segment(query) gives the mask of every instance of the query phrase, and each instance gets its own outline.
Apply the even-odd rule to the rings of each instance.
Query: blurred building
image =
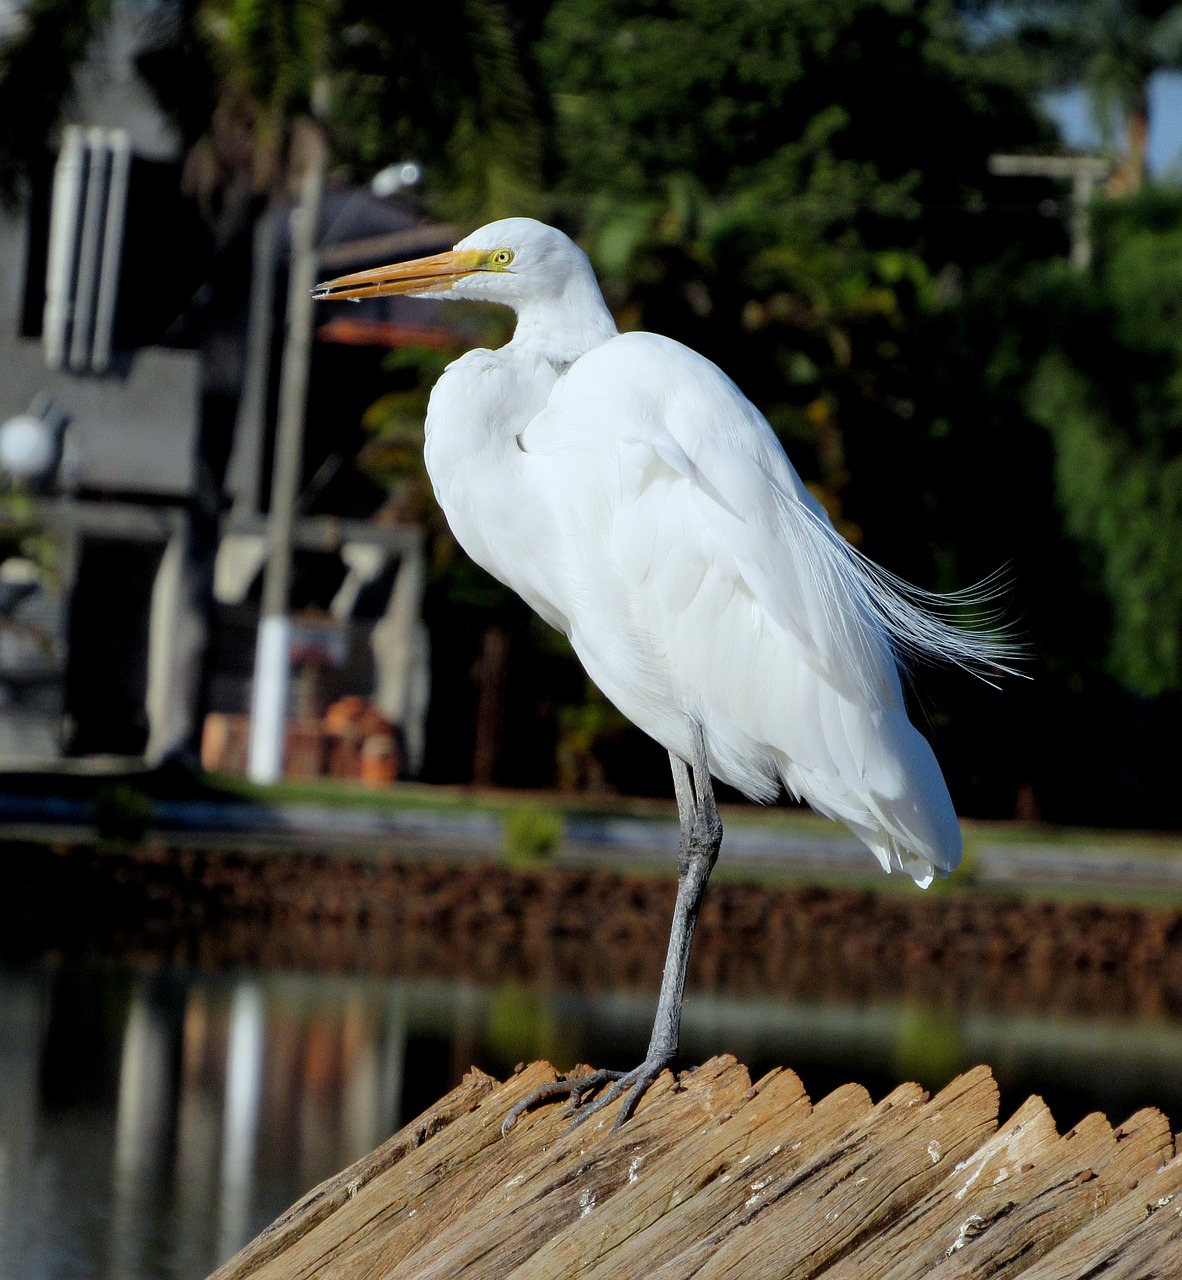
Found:
[[[0,213],[0,513],[0,756],[7,767],[68,755],[111,754],[158,760],[198,752],[206,710],[216,714],[228,752],[249,704],[287,300],[290,209],[255,206],[236,228],[212,225],[186,190],[182,149],[135,73],[138,23],[129,7],[116,5],[101,49],[80,72],[71,119],[16,212]],[[300,625],[292,715],[313,718],[346,695],[362,699],[396,727],[412,769],[421,757],[429,658],[421,621],[421,533],[386,516],[387,493],[358,467],[362,411],[383,391],[383,349],[411,341],[449,340],[432,313],[415,304],[413,332],[402,327],[401,300],[379,300],[356,308],[356,324],[326,324],[313,344],[292,606]],[[398,187],[398,173],[384,188],[329,186],[318,236],[328,275],[445,248],[453,238],[447,228],[424,223]]]

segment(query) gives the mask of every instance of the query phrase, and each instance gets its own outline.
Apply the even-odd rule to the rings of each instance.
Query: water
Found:
[[[635,1066],[647,1041],[653,999],[639,994],[241,970],[229,972],[103,962],[45,961],[0,971],[0,1279],[5,1280],[149,1280],[206,1275],[308,1189],[369,1150],[453,1086],[472,1063],[502,1077],[519,1061],[547,1056],[563,1068],[585,1059],[600,1065]],[[1032,1091],[1045,1094],[1063,1128],[1091,1109],[1104,1109],[1115,1122],[1151,1102],[1182,1122],[1182,1021],[1167,1015],[1126,1020],[939,1009],[895,1002],[802,1002],[696,994],[686,1002],[682,1054],[688,1063],[731,1050],[757,1074],[775,1065],[792,1064],[815,1099],[847,1079],[859,1080],[877,1097],[903,1078],[935,1087],[977,1060],[993,1064],[1009,1113]]]

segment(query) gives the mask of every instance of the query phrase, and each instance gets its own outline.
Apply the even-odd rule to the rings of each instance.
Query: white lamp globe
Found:
[[[54,465],[56,448],[52,430],[42,418],[29,414],[18,414],[0,425],[0,468],[15,478],[23,480],[34,479],[43,475]]]

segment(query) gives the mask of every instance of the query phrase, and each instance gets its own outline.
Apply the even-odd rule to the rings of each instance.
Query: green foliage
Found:
[[[507,812],[504,818],[506,860],[510,865],[527,866],[548,860],[561,843],[565,820],[561,812],[538,806],[524,806]]]
[[[60,550],[58,543],[39,518],[32,499],[28,492],[17,483],[0,491],[0,563],[12,557],[27,559],[37,566],[47,580],[54,580],[58,574]]]
[[[292,121],[313,114],[328,121],[336,160],[365,178],[396,159],[423,161],[433,198],[443,211],[470,221],[521,211],[535,198],[541,144],[533,98],[519,57],[515,31],[504,11],[491,0],[451,0],[410,10],[366,0],[189,0],[148,6],[144,18],[145,45],[137,67],[190,150],[190,182],[213,206],[208,190],[247,174],[260,192],[289,177]],[[72,88],[75,70],[110,15],[110,0],[31,0],[22,13],[19,31],[0,50],[0,195],[11,203],[33,164],[43,163]]]
[[[362,423],[369,439],[358,460],[368,473],[391,489],[393,509],[401,519],[426,525],[439,534],[445,527],[433,498],[423,459],[424,425],[430,390],[449,362],[459,353],[459,347],[440,349],[410,345],[391,352],[383,363],[389,378],[390,389],[366,410]]]
[[[127,845],[141,841],[146,833],[150,816],[151,798],[141,786],[130,782],[116,781],[102,784],[94,794],[94,822],[97,833],[103,839]]]
[[[521,1056],[531,1060],[546,1059],[558,1061],[563,1059],[564,1037],[554,1017],[534,990],[519,984],[503,984],[494,991],[490,1000],[485,1039],[491,1057],[511,1068]]]
[[[32,0],[20,10],[16,34],[0,46],[0,201],[11,207],[18,199],[33,169],[45,162],[52,136],[72,98],[74,74],[93,38],[110,14],[110,0]]]
[[[996,42],[1024,59],[1037,82],[1044,86],[1086,87],[1105,149],[1123,154],[1116,181],[1124,192],[1139,190],[1146,177],[1146,150],[1150,124],[1150,78],[1157,72],[1182,67],[1182,5],[1172,0],[1003,0],[997,7],[1010,21],[995,24]]]
[[[1046,280],[1061,305],[1060,319],[1032,373],[1029,395],[1030,412],[1055,442],[1055,486],[1068,532],[1078,543],[1110,610],[1106,668],[1124,687],[1147,696],[1182,688],[1182,404],[1182,195],[1175,194],[1172,222],[1163,223],[1163,195],[1150,195],[1139,218],[1139,202],[1127,202],[1097,224],[1099,242],[1094,278],[1056,272]]]
[[[933,1091],[943,1087],[968,1065],[968,1055],[961,1030],[953,1019],[935,1009],[912,1007],[904,1012],[900,1022],[895,1052],[895,1066],[900,1078],[917,1080]]]
[[[620,324],[666,332],[716,360],[766,413],[800,470],[846,534],[891,568],[927,586],[958,586],[1011,560],[1022,624],[1045,672],[1074,692],[1100,671],[1139,695],[1182,689],[1182,196],[1164,187],[1133,200],[1096,202],[1094,272],[1082,277],[1051,261],[1067,246],[1061,220],[1032,211],[1064,190],[1052,183],[989,177],[989,154],[1055,146],[1055,134],[1034,104],[1045,85],[1082,70],[1096,97],[1132,117],[1150,69],[1176,63],[1182,51],[1182,6],[1161,1],[1049,0],[1021,8],[1022,41],[986,38],[1006,25],[947,0],[556,0],[510,7],[487,0],[447,0],[411,11],[366,0],[191,0],[148,7],[160,30],[140,66],[205,172],[213,210],[232,187],[247,220],[259,206],[248,188],[276,190],[293,165],[288,127],[314,105],[329,129],[335,164],[361,179],[394,160],[420,159],[433,208],[470,225],[504,213],[539,212],[570,227],[590,251]],[[367,413],[364,465],[390,485],[397,516],[428,527],[432,536],[431,626],[470,660],[468,640],[511,612],[506,591],[459,554],[437,511],[421,464],[422,422],[428,391],[452,353],[422,348],[390,357],[388,393]],[[35,164],[44,164],[79,61],[109,14],[110,0],[30,0],[0,56],[0,193],[11,199]],[[563,666],[564,689],[535,697],[537,714],[555,734],[561,777],[574,786],[598,785],[623,729],[616,712],[584,686],[562,641],[521,627],[533,658],[527,678]],[[491,346],[503,338],[509,317],[489,312]],[[980,724],[937,694],[952,723]]]
[[[1036,142],[1045,128],[1023,101],[1020,79],[998,60],[972,50],[950,6],[851,0],[821,7],[803,0],[773,0],[766,4],[691,0],[675,5],[604,0],[557,0],[537,54],[554,98],[558,200],[578,224],[624,327],[654,328],[686,342],[718,362],[764,410],[801,470],[848,534],[856,539],[865,513],[847,503],[851,448],[877,436],[903,438],[914,433],[916,365],[926,357],[914,343],[922,319],[945,302],[937,272],[949,260],[966,265],[989,257],[1003,228],[976,216],[991,193],[986,159],[991,150]]]
[[[946,4],[842,0],[821,7],[806,0],[772,0],[756,6],[741,0],[686,0],[676,6],[620,0],[557,0],[537,53],[555,101],[557,162],[561,191],[585,198],[594,191],[632,200],[661,198],[670,179],[691,175],[714,200],[735,203],[735,220],[760,241],[775,234],[831,235],[855,226],[865,239],[900,245],[902,224],[917,221],[924,203],[960,206],[982,191],[987,178],[984,157],[991,148],[1033,142],[1046,135],[1022,98],[1017,78],[995,62],[968,49],[964,30]],[[939,216],[923,230],[939,235]]]
[[[223,84],[223,95],[236,96],[254,106],[259,163],[264,166],[282,152],[290,119],[310,111],[318,78],[326,72],[329,33],[336,19],[336,0],[205,0],[196,10],[196,24],[208,47],[211,62]]]
[[[563,791],[603,791],[607,787],[600,755],[601,748],[615,740],[630,729],[629,722],[602,694],[594,685],[586,681],[583,702],[561,706],[557,713],[558,737],[556,748],[557,783]]]
[[[375,4],[368,0],[342,0],[334,58],[330,114],[340,158],[364,174],[400,159],[417,159],[425,165],[428,189],[443,212],[474,223],[527,210],[535,200],[539,177],[540,137],[533,101],[510,23],[501,7],[486,0],[448,0],[416,8],[411,22],[404,7]]]
[[[998,30],[1028,58],[1041,83],[1072,86],[1081,82],[1089,88],[1098,120],[1110,142],[1125,114],[1139,109],[1144,101],[1148,79],[1155,71],[1182,65],[1182,6],[1174,0],[1041,0],[1033,5],[1029,0],[1004,0],[998,7],[1014,18],[1013,25],[999,25]]]

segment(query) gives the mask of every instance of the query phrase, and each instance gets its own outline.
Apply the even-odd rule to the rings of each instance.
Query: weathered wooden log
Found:
[[[503,1139],[500,1122],[513,1103],[556,1075],[548,1063],[533,1063],[502,1084],[475,1069],[446,1097],[372,1153],[306,1196],[212,1276],[218,1280],[603,1280],[614,1277],[654,1280],[774,1280],[823,1276],[827,1280],[910,1280],[914,1277],[1068,1280],[1076,1276],[1182,1278],[1182,1161],[1164,1115],[1144,1109],[1116,1128],[1097,1113],[1061,1136],[1044,1102],[1032,1097],[999,1129],[997,1088],[987,1067],[970,1070],[931,1098],[918,1085],[901,1085],[875,1106],[860,1085],[846,1085],[812,1105],[794,1073],[777,1069],[753,1086],[744,1067],[724,1056],[676,1077],[666,1071],[622,1130],[613,1133],[615,1105],[573,1131],[562,1105],[540,1106]]]

